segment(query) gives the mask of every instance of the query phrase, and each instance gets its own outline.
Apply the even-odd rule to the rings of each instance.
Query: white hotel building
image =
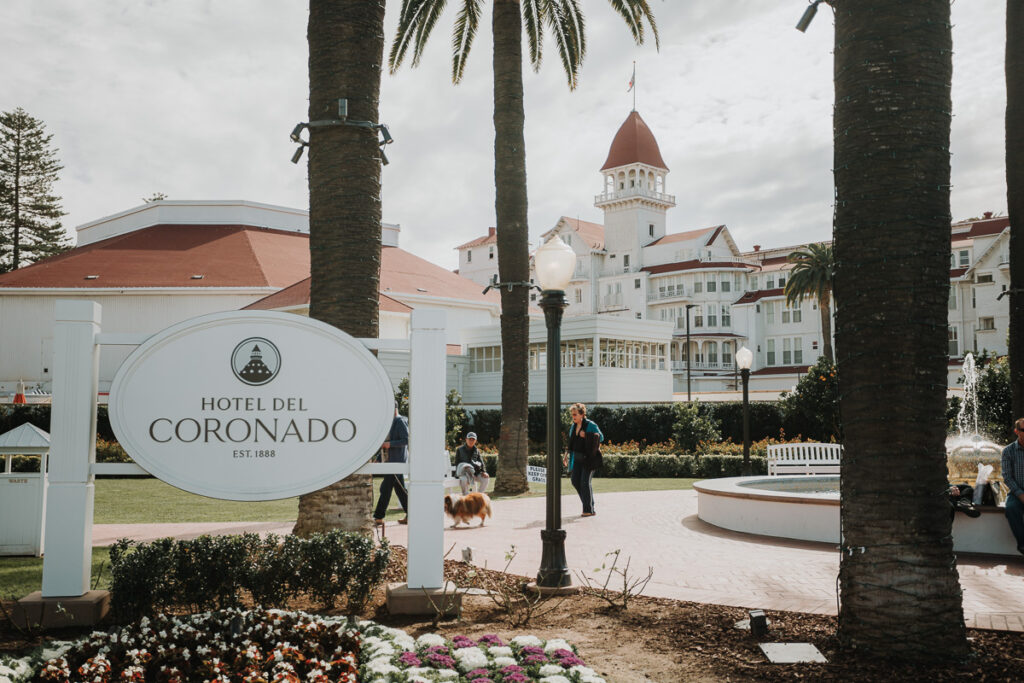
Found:
[[[750,386],[753,398],[772,398],[792,387],[821,354],[820,316],[812,299],[790,308],[782,291],[789,271],[788,254],[803,245],[740,250],[725,225],[670,233],[667,218],[676,201],[666,188],[667,168],[652,132],[634,110],[618,130],[601,171],[602,185],[593,203],[604,212],[604,225],[563,217],[542,237],[558,234],[577,254],[577,269],[566,293],[569,302],[562,328],[562,400],[595,403],[663,402],[686,397],[688,359],[693,396],[707,400],[736,399],[735,351],[745,345],[754,352]],[[102,303],[104,332],[155,332],[179,321],[210,312],[251,308],[309,314],[308,215],[305,211],[244,201],[173,201],[161,200],[79,226],[77,247],[64,254],[0,276],[0,401],[9,399],[18,380],[47,389],[51,380],[53,304],[57,298],[85,298]],[[460,391],[467,405],[496,406],[500,403],[501,361],[498,293],[481,290],[498,275],[495,231],[458,247],[460,268],[455,274],[399,248],[400,226],[384,223],[380,301],[381,337],[407,337],[410,312],[417,307],[445,309],[448,319],[447,385]],[[997,298],[1009,285],[1007,218],[986,216],[952,225],[949,318],[950,385],[955,387],[962,355],[968,351],[1006,352],[1008,297]],[[540,311],[533,308],[530,331],[530,402],[545,402],[546,331]],[[127,348],[104,348],[100,368],[101,390],[108,386]],[[407,373],[408,360],[399,352],[386,352],[381,358],[395,384]]]

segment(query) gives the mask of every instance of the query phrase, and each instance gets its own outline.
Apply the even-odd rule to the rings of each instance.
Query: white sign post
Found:
[[[409,474],[409,521],[408,588],[441,590],[443,577],[443,474],[447,465],[444,447],[445,319],[443,311],[413,310],[411,340],[356,340],[326,324],[291,314],[241,311],[205,316],[175,325],[157,334],[100,334],[100,305],[90,301],[58,300],[56,308],[50,474],[42,591],[24,598],[56,625],[80,597],[87,605],[73,615],[78,625],[96,622],[107,599],[90,590],[99,348],[102,344],[140,346],[117,372],[111,391],[110,419],[123,446],[143,468],[177,487],[203,495],[236,500],[264,500],[294,496],[328,486],[353,472]],[[366,348],[411,348],[410,463],[365,464],[386,437],[393,415],[394,398],[387,374]]]

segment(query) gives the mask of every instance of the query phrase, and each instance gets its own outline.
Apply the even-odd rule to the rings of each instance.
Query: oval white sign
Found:
[[[118,369],[110,390],[109,413],[113,430],[128,454],[142,467],[165,482],[194,493],[229,500],[271,500],[305,494],[335,483],[365,464],[386,439],[394,414],[393,388],[383,367],[361,343],[338,329],[315,320],[291,314],[260,311],[236,311],[198,317],[163,330],[138,347]]]

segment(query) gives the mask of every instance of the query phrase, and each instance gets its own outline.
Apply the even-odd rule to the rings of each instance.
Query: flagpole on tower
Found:
[[[628,92],[633,91],[633,111],[636,111],[636,92],[635,85],[636,63],[634,59],[633,64],[633,71],[632,75],[627,91]]]

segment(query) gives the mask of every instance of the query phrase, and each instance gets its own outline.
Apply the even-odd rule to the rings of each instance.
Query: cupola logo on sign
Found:
[[[141,344],[120,367],[111,386],[109,405],[110,422],[119,441],[133,459],[153,475],[179,488],[206,496],[236,500],[266,500],[289,497],[314,491],[340,480],[366,463],[386,438],[394,412],[393,387],[384,369],[363,344],[333,327],[305,317],[277,312],[239,311],[202,316],[168,328]]]
[[[232,368],[236,377],[245,384],[256,386],[264,385],[272,381],[279,371],[281,363],[280,352],[273,343],[263,337],[252,337],[244,340],[235,347],[231,357]]]

